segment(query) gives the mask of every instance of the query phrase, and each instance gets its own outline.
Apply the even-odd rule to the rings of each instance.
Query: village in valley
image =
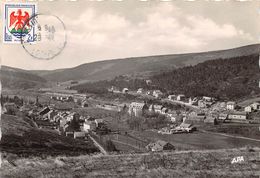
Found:
[[[240,141],[236,136],[254,139],[258,137],[260,130],[260,105],[258,101],[237,103],[234,101],[222,101],[210,96],[187,97],[183,94],[175,94],[167,95],[159,90],[144,90],[142,87],[135,91],[131,91],[127,88],[119,89],[117,87],[111,86],[107,91],[112,95],[117,95],[119,99],[109,101],[104,99],[96,98],[89,94],[81,94],[76,91],[67,89],[53,91],[50,89],[41,89],[35,92],[34,97],[27,98],[22,96],[6,95],[1,95],[2,114],[9,115],[16,115],[21,114],[31,119],[37,128],[45,130],[51,130],[62,136],[84,141],[92,141],[103,153],[114,152],[142,152],[172,150],[183,150],[203,148],[218,148],[218,139],[221,140],[219,148],[235,147],[244,143],[249,143],[255,145],[254,141],[242,138]],[[119,98],[124,96],[132,96],[139,99],[132,99],[125,101]],[[206,141],[212,138],[217,140],[211,143]],[[146,80],[147,84],[151,84],[152,80]],[[231,145],[229,139],[234,139]],[[227,139],[223,143],[223,138]],[[225,136],[220,134],[228,134]]]

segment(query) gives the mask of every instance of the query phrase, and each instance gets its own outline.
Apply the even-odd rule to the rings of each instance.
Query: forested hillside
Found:
[[[260,78],[259,61],[259,56],[257,55],[238,57],[227,59],[218,59],[202,63],[195,66],[191,66],[185,67],[180,69],[154,76],[152,78],[153,83],[160,89],[166,92],[173,93],[183,93],[189,96],[201,96],[203,95],[212,96],[223,99],[235,99],[255,94],[260,92],[258,84]]]
[[[178,94],[182,93],[188,96],[211,96],[223,99],[237,99],[260,93],[260,90],[258,84],[260,78],[259,63],[259,55],[252,55],[248,56],[237,57],[226,59],[219,59],[207,61],[193,66],[189,66],[166,72],[151,77],[153,84],[148,86],[143,79],[132,79],[128,77],[120,76],[108,81],[107,80],[79,85],[72,88],[84,93],[87,92],[99,94],[107,92],[107,88],[114,86],[118,87],[120,89],[126,87],[132,90],[135,90],[139,88],[150,89],[159,89],[168,94]]]

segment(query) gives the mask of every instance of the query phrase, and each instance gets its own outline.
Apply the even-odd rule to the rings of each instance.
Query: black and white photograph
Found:
[[[0,178],[169,178],[260,178],[260,1],[256,0],[215,0],[46,0],[2,0],[0,23],[1,34],[0,79],[1,108],[0,127]]]

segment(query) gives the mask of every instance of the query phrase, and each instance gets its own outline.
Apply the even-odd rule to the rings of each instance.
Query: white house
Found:
[[[258,102],[254,102],[256,103],[251,104],[252,109],[254,110],[258,110],[260,105]]]
[[[148,110],[148,106],[144,103],[132,102],[129,106],[128,114],[129,113],[131,115],[133,115],[137,117],[142,115],[145,110]]]
[[[252,112],[252,107],[250,106],[246,106],[244,109],[244,111],[249,113]]]
[[[227,105],[226,106],[228,110],[235,110],[236,103],[231,101],[227,102]]]

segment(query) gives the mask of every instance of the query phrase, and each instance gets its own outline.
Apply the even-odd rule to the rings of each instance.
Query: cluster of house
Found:
[[[88,117],[84,117],[79,114],[79,113],[71,111],[67,109],[61,110],[63,109],[55,109],[54,105],[50,105],[42,107],[37,106],[33,105],[25,105],[20,108],[20,112],[21,111],[25,113],[37,124],[38,128],[42,128],[55,130],[59,132],[59,134],[63,135],[77,139],[85,139],[87,138],[87,134],[91,131],[97,131],[97,130],[103,133],[103,131],[108,131],[107,127],[105,127],[105,125],[102,119],[96,119],[89,116]]]
[[[260,103],[256,102],[253,103],[245,107],[244,110],[245,112],[249,113],[260,110]]]
[[[211,111],[208,113],[203,112],[199,111],[200,112],[194,112],[190,113],[187,117],[184,118],[185,122],[192,123],[196,123],[200,122],[216,124],[218,122],[223,122],[230,123],[228,122],[237,123],[248,123],[250,122],[249,117],[249,113],[253,111],[259,110],[259,103],[254,103],[250,105],[245,107],[244,110],[239,107],[236,103],[237,102],[230,101],[228,102],[222,102],[218,103],[217,107],[214,107],[213,111]]]
[[[182,122],[189,124],[198,124],[202,123],[211,124],[216,124],[219,122],[223,122],[246,123],[250,123],[249,117],[249,113],[251,112],[260,110],[260,103],[254,103],[250,105],[245,107],[244,110],[238,110],[235,102],[229,101],[231,102],[221,102],[218,106],[218,110],[214,111],[206,112],[200,109],[196,111],[188,112],[183,111],[177,115],[176,111],[173,111],[161,105],[153,104],[149,105],[143,102],[132,102],[129,106],[128,112],[130,115],[138,117],[143,115],[146,112],[153,112],[158,113],[164,115],[168,118],[173,122]],[[201,100],[207,105],[211,105],[216,102],[213,98],[207,97],[203,97]]]
[[[143,102],[133,102],[129,105],[128,110],[129,115],[133,116],[138,117],[142,116],[143,114],[148,112],[157,113],[163,115],[164,115],[168,118],[173,122],[177,121],[179,118],[177,112],[169,109],[168,108],[163,106],[164,105],[153,104],[149,105]]]
[[[226,122],[236,122],[249,123],[249,115],[251,112],[260,110],[260,104],[256,102],[249,105],[241,109],[240,108],[236,103],[236,102],[231,101],[226,103],[226,107],[227,111],[222,113],[219,118],[225,121]]]

